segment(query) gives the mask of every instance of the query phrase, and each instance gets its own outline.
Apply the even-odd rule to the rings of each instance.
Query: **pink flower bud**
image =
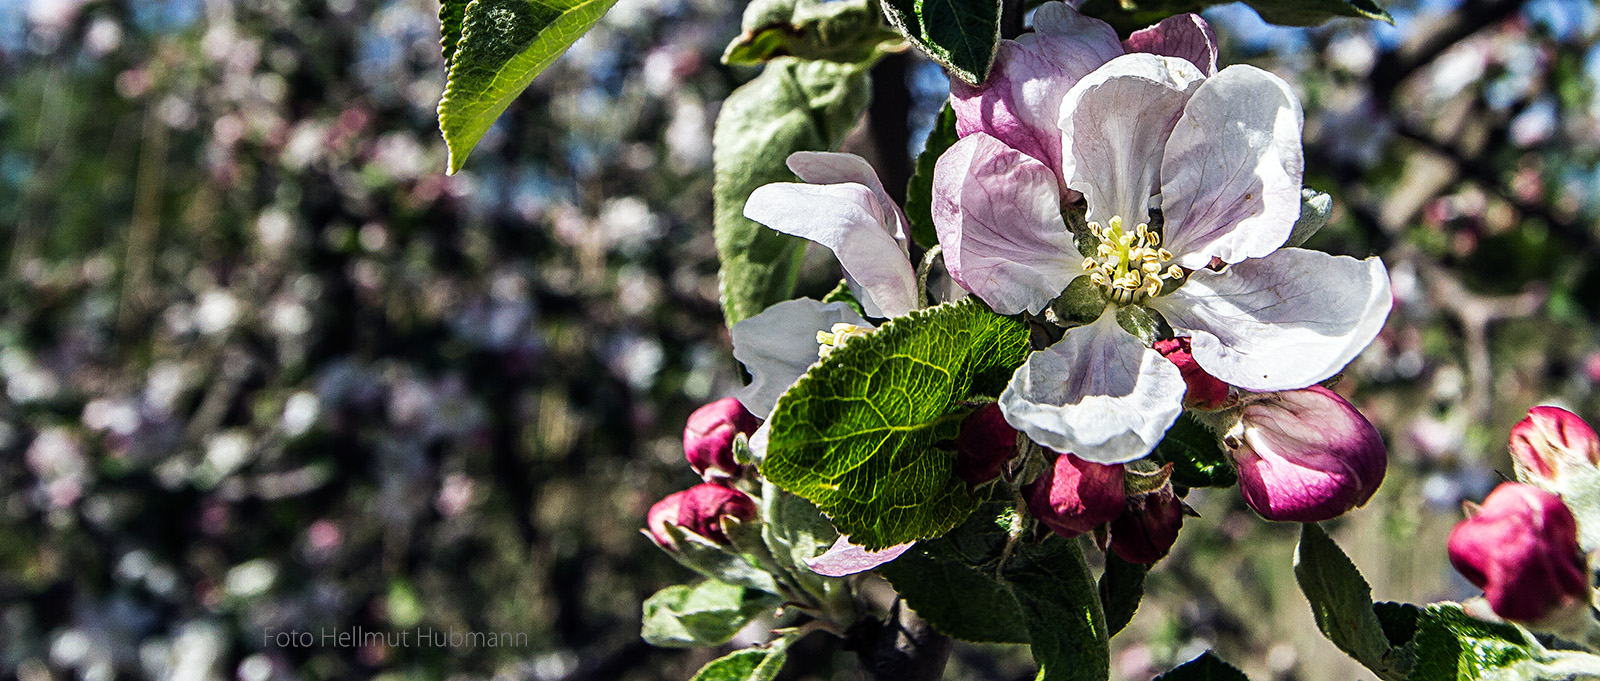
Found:
[[[1148,565],[1156,562],[1167,555],[1181,528],[1185,512],[1184,504],[1175,494],[1170,483],[1152,491],[1128,497],[1126,510],[1111,522],[1109,550],[1128,562]]]
[[[953,473],[968,484],[978,485],[997,478],[1004,464],[1017,453],[1017,431],[1006,422],[998,404],[990,403],[977,408],[963,421],[960,432],[955,441],[956,457]]]
[[[1220,408],[1227,402],[1229,395],[1229,385],[1207,373],[1194,359],[1190,351],[1190,339],[1186,337],[1157,340],[1152,347],[1178,367],[1187,386],[1185,398],[1185,406],[1207,410]]]
[[[722,527],[722,518],[729,517],[741,520],[749,520],[757,516],[758,510],[754,501],[741,491],[717,484],[703,483],[668,496],[653,505],[647,515],[648,532],[657,545],[670,551],[677,547],[664,527],[668,524],[675,525],[686,531],[700,536],[720,545],[727,545],[729,541]]]
[[[1538,406],[1529,410],[1528,415],[1512,429],[1510,440],[1511,453],[1518,469],[1535,478],[1548,481],[1558,477],[1565,468],[1600,465],[1600,440],[1593,429],[1579,417],[1561,408],[1548,406]]]
[[[736,435],[753,433],[760,425],[758,419],[736,398],[728,397],[703,405],[689,416],[683,435],[685,454],[692,468],[706,479],[738,477],[742,467],[734,459],[733,446]]]
[[[1350,404],[1331,390],[1315,385],[1309,388],[1268,394],[1244,407],[1238,435],[1228,438],[1239,474],[1239,485],[1247,504],[1265,519],[1275,521],[1316,522],[1331,519],[1367,502],[1382,482],[1387,464],[1385,445],[1375,427]]]
[[[1108,465],[1085,461],[1071,454],[1061,454],[1052,466],[1023,489],[1029,510],[1038,520],[1057,533],[1070,538],[1091,530],[1122,513],[1125,503],[1123,466],[1119,464]]]
[[[1457,525],[1447,541],[1451,563],[1469,582],[1483,589],[1493,611],[1506,620],[1536,623],[1562,610],[1587,601],[1589,589],[1585,559],[1579,547],[1575,517],[1558,496],[1529,484],[1504,483],[1491,492],[1477,513]]]

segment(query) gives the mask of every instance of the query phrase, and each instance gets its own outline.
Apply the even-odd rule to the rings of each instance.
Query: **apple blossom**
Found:
[[[1017,431],[1009,426],[997,405],[991,403],[979,407],[967,416],[955,441],[956,457],[953,473],[965,482],[975,485],[982,484],[997,477],[1005,463],[1017,454]]]
[[[1218,409],[1227,403],[1231,391],[1228,385],[1205,372],[1194,359],[1190,347],[1190,339],[1183,337],[1157,340],[1152,347],[1178,367],[1186,386],[1184,406],[1206,410]]]
[[[1382,263],[1282,246],[1299,216],[1302,169],[1300,102],[1283,79],[1254,67],[1234,66],[1212,73],[1214,49],[1206,31],[1185,44],[1186,57],[1141,53],[1116,56],[1107,31],[1063,5],[1051,4],[1030,44],[1011,48],[1000,79],[986,84],[979,124],[957,125],[968,133],[939,158],[934,177],[934,222],[952,278],[1001,314],[1039,313],[1078,277],[1086,277],[1103,298],[1104,309],[1096,321],[1069,329],[1058,343],[1029,357],[999,400],[1008,422],[1044,446],[1108,464],[1147,455],[1181,412],[1186,388],[1181,371],[1121,324],[1126,315],[1156,314],[1189,341],[1193,360],[1220,381],[1252,391],[1301,389],[1336,373],[1375,337],[1390,309],[1389,281]],[[1090,256],[1082,255],[1060,212],[1066,189],[1082,193],[1094,242]],[[1106,54],[1115,57],[1089,72],[1082,67]],[[953,94],[958,116],[973,104]],[[1052,60],[1057,69],[1014,66]],[[1146,47],[1161,41],[1152,33],[1139,39]],[[1058,39],[1070,42],[1050,51],[1042,47]]]
[[[1151,491],[1128,496],[1125,511],[1110,522],[1108,550],[1128,562],[1148,565],[1156,562],[1167,555],[1179,534],[1186,511],[1184,503],[1177,497],[1170,483]]]
[[[766,419],[779,399],[825,352],[818,340],[827,340],[827,350],[862,331],[875,328],[843,302],[823,303],[810,299],[802,298],[776,304],[756,315],[734,325],[730,331],[734,356],[751,374],[752,380],[737,396],[741,403],[757,417]]]
[[[1065,537],[1074,537],[1112,520],[1124,511],[1126,497],[1124,486],[1124,467],[1119,464],[1107,465],[1084,460],[1072,454],[1062,454],[1038,478],[1023,488],[1023,494],[1031,514],[1052,530]]]
[[[1561,408],[1549,406],[1538,406],[1529,410],[1527,416],[1512,428],[1510,447],[1515,466],[1527,475],[1542,481],[1553,481],[1569,468],[1600,466],[1600,439],[1592,428],[1579,417]]]
[[[1575,518],[1559,496],[1525,483],[1504,483],[1491,492],[1477,512],[1457,525],[1448,540],[1450,562],[1469,582],[1483,589],[1493,611],[1504,619],[1522,622],[1539,622],[1570,608],[1585,607],[1590,595],[1589,572],[1578,544]]]
[[[730,543],[721,523],[725,517],[748,521],[758,515],[758,509],[753,499],[739,490],[713,483],[704,483],[667,496],[652,506],[647,514],[648,534],[657,545],[668,551],[675,550],[675,543],[664,527],[670,523],[722,546]]]
[[[1321,385],[1303,389],[1255,396],[1244,406],[1239,423],[1227,437],[1238,472],[1240,490],[1249,506],[1265,519],[1276,521],[1315,522],[1331,519],[1367,502],[1383,480],[1387,465],[1386,449],[1377,429],[1343,398]]]
[[[739,434],[750,435],[761,423],[736,398],[728,397],[706,404],[693,412],[687,420],[683,436],[685,455],[692,468],[707,479],[738,477],[743,467],[735,460],[733,451],[735,438]]]

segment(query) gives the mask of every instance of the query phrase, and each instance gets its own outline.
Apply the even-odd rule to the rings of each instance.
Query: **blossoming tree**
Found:
[[[1291,84],[1251,65],[1220,65],[1214,32],[1190,2],[1011,3],[976,0],[755,0],[723,60],[766,67],[725,101],[714,134],[716,223],[723,301],[735,357],[751,375],[745,391],[696,411],[684,432],[687,462],[706,482],[663,499],[650,510],[646,535],[705,581],[666,588],[644,604],[644,638],[660,646],[721,645],[754,621],[772,634],[761,644],[708,663],[696,679],[774,679],[800,636],[822,630],[850,640],[878,679],[937,678],[953,639],[1029,645],[1042,679],[1109,679],[1109,643],[1139,607],[1146,572],[1165,557],[1193,512],[1183,501],[1193,488],[1238,486],[1245,502],[1267,521],[1305,523],[1294,571],[1325,636],[1382,679],[1600,678],[1590,562],[1600,487],[1594,433],[1569,414],[1537,410],[1512,438],[1522,482],[1503,485],[1450,538],[1452,563],[1487,595],[1482,604],[1375,604],[1355,567],[1317,525],[1365,504],[1385,477],[1386,449],[1376,429],[1329,385],[1383,328],[1392,300],[1385,264],[1300,248],[1328,218],[1329,197],[1303,186],[1302,106]],[[610,1],[445,0],[440,14],[449,81],[438,111],[454,171],[519,92],[608,9]],[[950,74],[950,91],[901,206],[865,159],[834,151],[867,104],[867,68],[886,52],[918,48]],[[1304,25],[1339,16],[1387,19],[1370,0],[1252,0],[1266,20]],[[836,255],[844,280],[825,300],[790,299],[807,241]],[[1244,678],[1210,652],[1159,677],[1166,680]],[[887,606],[868,597],[867,572],[886,578],[896,593]]]

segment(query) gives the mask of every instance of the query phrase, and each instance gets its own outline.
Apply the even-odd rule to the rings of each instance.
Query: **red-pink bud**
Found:
[[[1109,549],[1125,561],[1141,564],[1152,564],[1166,556],[1179,534],[1185,513],[1184,503],[1175,495],[1170,483],[1155,490],[1128,497],[1126,510],[1111,522]]]
[[[647,515],[650,536],[659,546],[670,551],[677,547],[664,527],[669,523],[721,545],[727,545],[729,541],[722,527],[722,518],[729,517],[741,520],[749,520],[757,516],[758,510],[754,500],[739,490],[713,483],[703,483],[664,498],[651,507]]]
[[[1187,387],[1185,398],[1185,406],[1203,409],[1218,409],[1228,401],[1230,386],[1206,372],[1194,359],[1190,350],[1190,339],[1186,337],[1157,340],[1152,347],[1178,367]]]
[[[1085,461],[1071,454],[1061,454],[1051,467],[1023,489],[1029,510],[1038,520],[1057,533],[1069,538],[1079,535],[1113,519],[1123,511],[1125,503],[1123,464],[1108,465]]]
[[[1600,465],[1600,440],[1593,429],[1579,417],[1561,408],[1548,406],[1539,406],[1530,409],[1527,416],[1512,428],[1510,440],[1511,455],[1519,469],[1538,479],[1549,481],[1560,475],[1563,470],[1572,467]]]
[[[1559,496],[1527,484],[1506,482],[1492,491],[1476,514],[1458,524],[1448,539],[1449,560],[1468,581],[1483,589],[1493,611],[1504,619],[1523,622],[1538,622],[1559,611],[1587,601],[1589,589],[1585,560],[1577,540],[1576,519]]]
[[[758,419],[736,398],[728,397],[704,405],[691,414],[686,425],[683,438],[686,457],[692,468],[706,479],[738,477],[742,467],[734,459],[733,446],[737,433],[751,434],[760,426]]]
[[[1367,502],[1381,483],[1386,471],[1386,448],[1376,428],[1341,396],[1319,385],[1304,389],[1273,393],[1245,406],[1238,436],[1228,438],[1238,470],[1240,488],[1248,505],[1266,520],[1304,522],[1329,520]]]
[[[978,407],[962,423],[960,432],[955,441],[956,457],[953,471],[956,476],[969,484],[977,485],[996,479],[1005,463],[1017,453],[1017,431],[1006,422],[998,404],[991,403]]]

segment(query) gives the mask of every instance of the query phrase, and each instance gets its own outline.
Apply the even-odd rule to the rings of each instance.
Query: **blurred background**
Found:
[[[753,71],[723,67],[716,58],[737,31],[742,4],[692,0],[624,0],[509,109],[460,174],[448,178],[434,110],[443,82],[434,0],[0,0],[0,455],[0,679],[387,679],[682,680],[720,651],[655,650],[638,639],[639,603],[658,588],[692,578],[637,532],[651,502],[696,480],[682,460],[681,427],[690,410],[739,386],[719,310],[711,222],[710,132],[720,100]],[[1335,196],[1335,220],[1309,245],[1338,253],[1383,255],[1392,273],[1397,306],[1380,339],[1350,367],[1339,386],[1383,431],[1391,451],[1389,477],[1372,504],[1331,525],[1380,598],[1418,602],[1473,595],[1446,563],[1444,541],[1464,499],[1480,499],[1509,467],[1505,437],[1527,407],[1546,401],[1600,417],[1600,231],[1600,11],[1589,0],[1402,0],[1390,5],[1396,25],[1340,20],[1312,30],[1268,27],[1243,5],[1208,10],[1230,62],[1258,63],[1295,83],[1307,108],[1307,185]],[[1341,680],[1370,677],[1318,636],[1289,570],[1297,528],[1259,521],[1232,490],[1202,490],[1173,554],[1152,573],[1144,608],[1114,644],[1117,675],[1139,681],[1211,647],[1258,679]],[[937,66],[908,53],[877,66],[873,109],[849,142],[899,190],[948,86]],[[274,631],[426,628],[522,633],[526,645],[499,647],[280,646]],[[950,679],[1031,679],[1025,650],[958,644]],[[794,659],[785,678],[858,679],[854,656],[822,641]],[[820,250],[806,272],[803,293],[824,294],[839,275]]]

